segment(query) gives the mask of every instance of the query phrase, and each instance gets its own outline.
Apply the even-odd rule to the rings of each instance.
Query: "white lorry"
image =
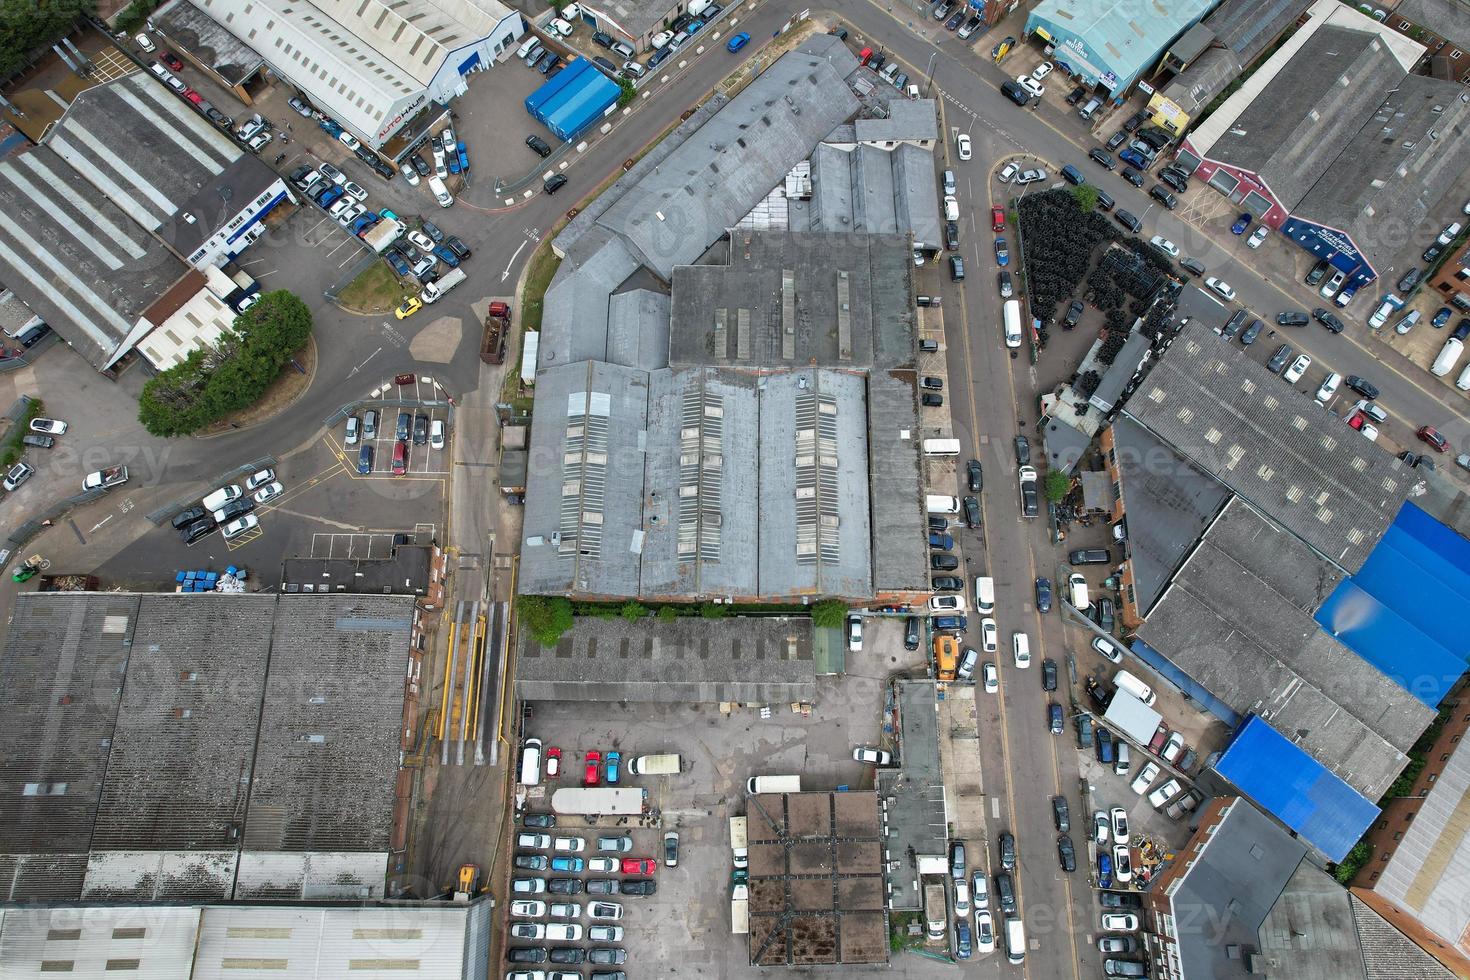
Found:
[[[748,818],[745,816],[729,817],[729,831],[733,860],[733,866],[737,869],[746,869],[748,865]]]
[[[395,220],[384,218],[361,232],[359,237],[378,254],[384,253],[403,233],[403,226]]]
[[[424,304],[430,304],[435,302],[451,289],[466,279],[466,275],[462,268],[457,267],[452,269],[438,280],[426,283],[423,288],[421,297]]]

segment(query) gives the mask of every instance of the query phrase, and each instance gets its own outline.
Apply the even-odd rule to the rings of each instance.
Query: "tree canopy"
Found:
[[[9,77],[23,67],[32,53],[65,35],[80,15],[95,11],[93,0],[0,0],[0,78]]]

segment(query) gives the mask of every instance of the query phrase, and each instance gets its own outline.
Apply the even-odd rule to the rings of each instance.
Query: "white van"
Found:
[[[1470,363],[1464,368],[1455,383],[1456,387],[1461,390],[1470,391]]]
[[[453,205],[454,201],[442,179],[437,175],[431,175],[428,179],[428,184],[438,203],[442,207],[447,208]]]
[[[960,502],[958,498],[953,496],[931,495],[926,495],[925,500],[926,512],[933,514],[956,514],[960,512]]]
[[[1020,304],[1018,300],[1012,299],[1005,302],[1003,306],[1004,339],[1005,345],[1009,348],[1019,348],[1022,343],[1022,334]]]
[[[1024,962],[1026,943],[1022,922],[1020,918],[1015,916],[1008,916],[1005,921],[1005,929],[1007,956],[1009,962],[1015,964]]]
[[[215,511],[221,508],[227,503],[240,497],[243,492],[238,485],[228,485],[214,491],[202,498],[202,503],[206,510]]]
[[[995,603],[994,582],[992,577],[978,576],[975,580],[975,595],[977,612],[984,616],[990,616],[994,614]]]
[[[522,753],[519,782],[530,787],[539,784],[541,777],[541,764],[542,742],[536,738],[530,738],[525,741]]]
[[[937,439],[925,439],[922,444],[923,452],[926,456],[949,457],[958,456],[960,452],[960,444],[958,439]]]
[[[700,17],[712,4],[714,0],[692,0],[687,9],[687,13],[692,17]]]
[[[640,756],[630,760],[628,764],[628,772],[632,775],[669,775],[678,774],[681,769],[681,760],[679,754],[660,754]]]
[[[1439,377],[1443,377],[1447,375],[1453,370],[1463,351],[1464,347],[1463,342],[1457,338],[1451,336],[1445,343],[1431,366],[1431,373]]]
[[[1114,683],[1120,690],[1124,690],[1135,696],[1146,705],[1151,706],[1156,700],[1157,695],[1149,686],[1127,671],[1121,670],[1114,675]]]
[[[528,35],[526,39],[521,46],[517,49],[516,56],[519,59],[524,60],[530,52],[538,43],[538,39],[533,35]]]
[[[800,775],[774,775],[772,776],[753,776],[748,779],[747,790],[750,795],[756,795],[766,793],[801,793]]]
[[[1084,577],[1079,573],[1072,573],[1068,579],[1068,585],[1073,607],[1080,611],[1086,611],[1090,605],[1090,598],[1087,584]]]

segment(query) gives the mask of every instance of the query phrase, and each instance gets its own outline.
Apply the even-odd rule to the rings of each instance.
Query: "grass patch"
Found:
[[[23,417],[17,420],[17,427],[11,437],[4,445],[3,456],[0,456],[0,467],[7,468],[11,466],[19,460],[24,450],[22,439],[29,431],[30,422],[44,413],[44,403],[40,398],[30,399],[26,412]]]
[[[385,262],[375,262],[342,290],[338,297],[339,304],[352,312],[364,314],[380,314],[392,311],[404,298],[404,289],[391,269]]]
[[[552,235],[547,235],[532,257],[519,301],[523,331],[539,331],[542,323],[544,296],[561,262],[551,247]]]

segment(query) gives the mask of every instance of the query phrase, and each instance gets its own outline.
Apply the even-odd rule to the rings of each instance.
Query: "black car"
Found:
[[[290,179],[292,183],[299,187],[305,186],[304,182],[304,178],[314,170],[309,166],[301,166],[294,169],[290,174]]]
[[[180,536],[182,541],[187,545],[191,545],[214,531],[219,526],[212,517],[205,516],[181,530]]]
[[[1157,184],[1149,189],[1149,196],[1159,202],[1168,210],[1174,210],[1177,206],[1177,197],[1162,185]]]
[[[1015,894],[1011,877],[1008,873],[1002,872],[995,875],[996,892],[1001,910],[1006,913],[1014,914],[1017,908]]]
[[[1073,166],[1069,164],[1062,167],[1060,171],[1061,176],[1069,183],[1076,187],[1086,183],[1086,181],[1082,174]]]
[[[644,896],[653,895],[657,890],[657,883],[653,880],[624,880],[619,883],[619,893],[626,895],[633,895]]]
[[[1014,440],[1015,454],[1018,466],[1030,465],[1030,456],[1029,441],[1025,435],[1017,435]]]
[[[1001,832],[998,840],[1001,867],[1006,871],[1014,870],[1016,866],[1016,842],[1014,836],[1008,832]]]
[[[1312,317],[1334,334],[1341,334],[1345,328],[1344,324],[1331,312],[1322,308],[1317,308],[1313,310]]]
[[[1318,286],[1326,276],[1330,266],[1329,261],[1324,259],[1317,262],[1309,272],[1305,278],[1305,284],[1309,286]]]
[[[516,854],[513,859],[513,866],[518,869],[539,871],[547,869],[549,862],[546,856],[538,854]]]
[[[919,648],[921,634],[919,617],[913,616],[907,616],[905,622],[905,634],[904,645],[906,650],[913,651]]]
[[[941,407],[944,403],[943,396],[935,393],[926,393],[921,396],[921,405],[925,407]]]
[[[1123,127],[1124,131],[1128,133],[1132,133],[1139,129],[1147,118],[1146,114],[1143,110],[1139,110],[1132,115],[1124,122]]]
[[[962,257],[952,255],[949,258],[949,268],[951,280],[955,282],[962,282],[965,278],[965,269]]]
[[[1290,345],[1285,344],[1281,344],[1273,354],[1267,365],[1268,369],[1275,373],[1279,374],[1284,368],[1291,358],[1294,352]]]
[[[56,439],[52,436],[32,433],[27,433],[22,438],[23,445],[49,449],[54,447]]]
[[[544,75],[551,71],[559,62],[559,57],[555,52],[547,51],[538,60],[533,67],[539,72]]]
[[[554,878],[549,880],[547,887],[548,892],[553,894],[574,895],[582,893],[584,885],[581,880],[573,878]]]
[[[978,529],[981,525],[981,513],[977,498],[973,496],[965,496],[962,501],[966,524],[970,529]]]
[[[547,961],[548,951],[543,947],[512,947],[507,952],[507,961],[511,963],[541,963]]]
[[[1377,400],[1380,395],[1380,389],[1374,384],[1361,376],[1350,375],[1345,378],[1345,385],[1370,400]]]
[[[1094,605],[1092,611],[1095,612],[1095,623],[1106,632],[1111,633],[1115,625],[1113,601],[1106,597],[1100,597]]]
[[[608,895],[612,895],[617,893],[617,888],[618,882],[613,879],[589,879],[585,882],[587,894]]]
[[[920,388],[928,390],[942,390],[944,386],[942,378],[935,376],[920,376]]]
[[[1110,731],[1106,728],[1099,726],[1095,730],[1096,742],[1096,756],[1100,762],[1112,762],[1112,736]]]
[[[550,950],[549,959],[551,963],[576,965],[585,962],[586,954],[582,949],[574,947],[557,947]]]
[[[222,129],[231,130],[234,126],[233,119],[229,116],[212,107],[205,110],[206,117]]]
[[[930,531],[941,532],[947,531],[949,527],[949,522],[948,518],[942,515],[929,515],[927,519],[928,527]]]
[[[1431,266],[1437,258],[1443,253],[1443,247],[1436,243],[1432,243],[1421,256],[1422,261]]]
[[[1277,314],[1276,321],[1279,326],[1289,326],[1296,327],[1305,326],[1309,323],[1310,319],[1305,313],[1298,311],[1285,311]]]
[[[1406,294],[1412,291],[1418,284],[1422,275],[1421,270],[1416,267],[1408,270],[1398,282],[1397,287],[1399,291]]]
[[[1083,312],[1084,308],[1083,303],[1079,300],[1072,300],[1069,305],[1063,320],[1064,330],[1072,330],[1078,323]]]
[[[1047,658],[1042,661],[1042,669],[1041,673],[1043,684],[1043,689],[1049,692],[1056,691],[1058,683],[1058,672],[1056,663],[1053,659]]]
[[[1066,833],[1058,835],[1057,844],[1059,864],[1064,872],[1071,873],[1076,871],[1076,859],[1075,850],[1072,840]]]
[[[184,528],[210,513],[204,506],[197,506],[188,509],[175,516],[171,523],[173,528],[177,530]]]
[[[421,223],[421,230],[433,241],[437,244],[445,241],[445,233],[430,221],[424,219]]]
[[[1116,150],[1126,142],[1128,138],[1128,134],[1120,130],[1113,135],[1108,141],[1107,145],[1107,149],[1111,151]]]
[[[429,426],[429,419],[427,415],[421,414],[417,414],[414,419],[413,425],[412,440],[413,444],[420,445],[427,443]]]
[[[1069,93],[1065,100],[1067,105],[1071,106],[1075,106],[1085,97],[1086,93],[1085,87],[1077,86]]]
[[[1107,564],[1110,559],[1110,551],[1106,548],[1086,548],[1082,549],[1075,549],[1069,552],[1069,563],[1074,566],[1094,564]]]
[[[603,56],[595,56],[592,61],[606,71],[610,75],[616,75],[618,71],[618,66]]]
[[[1104,908],[1112,909],[1135,910],[1143,908],[1141,897],[1133,894],[1109,891],[1099,891],[1099,897],[1100,905]]]
[[[1007,80],[1001,84],[1000,89],[1002,93],[1016,105],[1023,107],[1030,101],[1031,95],[1014,80]]]
[[[612,37],[601,31],[595,31],[591,36],[591,41],[595,44],[606,49],[610,49],[615,40]]]
[[[1051,610],[1052,602],[1052,587],[1049,579],[1042,577],[1038,577],[1035,582],[1035,590],[1037,610],[1041,613],[1046,613]]]
[[[626,963],[627,955],[625,949],[614,947],[595,947],[588,952],[588,962],[599,965],[620,965]],[[601,976],[599,973],[593,976]]]
[[[1116,163],[1113,157],[1107,152],[1100,148],[1092,148],[1089,153],[1089,157],[1094,161],[1109,170],[1115,169]]]
[[[962,25],[966,18],[966,11],[962,9],[955,13],[944,23],[947,30],[953,31],[957,30]]]
[[[1055,829],[1061,833],[1067,833],[1070,829],[1069,810],[1067,801],[1064,796],[1059,795],[1052,798],[1052,809]]]
[[[1201,276],[1205,274],[1207,268],[1198,260],[1191,257],[1186,257],[1179,260],[1180,267],[1190,274],[1197,276]]]
[[[1225,339],[1232,339],[1246,322],[1248,315],[1245,310],[1237,310],[1231,316],[1225,325],[1221,328],[1221,336]]]
[[[523,818],[523,826],[527,828],[536,828],[547,829],[556,827],[556,818],[554,814],[548,813],[526,813]]]
[[[1096,193],[1097,205],[1098,209],[1105,212],[1111,212],[1115,206],[1115,200],[1103,190],[1098,189]]]
[[[957,576],[936,576],[931,579],[931,584],[933,591],[938,592],[944,591],[955,592],[963,592],[965,587],[963,579]]]
[[[421,177],[426,177],[433,173],[432,167],[419,153],[414,153],[409,157],[409,161],[417,174]]]
[[[941,571],[952,571],[957,570],[959,566],[959,562],[957,558],[951,554],[943,553],[930,555],[931,569]]]
[[[552,152],[551,146],[542,138],[534,134],[526,136],[525,144],[535,152],[542,158],[548,157]]]
[[[1188,185],[1187,180],[1176,171],[1165,169],[1158,174],[1160,180],[1178,193],[1185,193],[1188,189]]]
[[[968,489],[973,492],[979,492],[983,490],[983,473],[981,464],[977,459],[972,459],[967,462],[966,468]]]
[[[1135,234],[1141,231],[1142,225],[1138,218],[1129,211],[1121,208],[1115,211],[1113,216],[1115,221]]]
[[[448,236],[444,243],[456,257],[463,261],[469,258],[473,252],[456,236]]]
[[[255,509],[255,501],[246,495],[226,503],[217,511],[217,518],[220,523],[227,523]]]
[[[952,251],[957,250],[960,246],[958,221],[947,221],[945,231],[947,248]]]
[[[543,187],[543,191],[548,195],[552,195],[568,183],[568,178],[563,174],[558,173],[553,175],[544,182]]]
[[[1264,328],[1264,324],[1262,320],[1258,319],[1253,319],[1251,323],[1247,327],[1240,337],[1240,343],[1244,346],[1249,346],[1255,342]]]
[[[1125,168],[1121,173],[1122,178],[1136,188],[1142,188],[1144,184],[1145,180],[1141,172],[1131,168]]]

